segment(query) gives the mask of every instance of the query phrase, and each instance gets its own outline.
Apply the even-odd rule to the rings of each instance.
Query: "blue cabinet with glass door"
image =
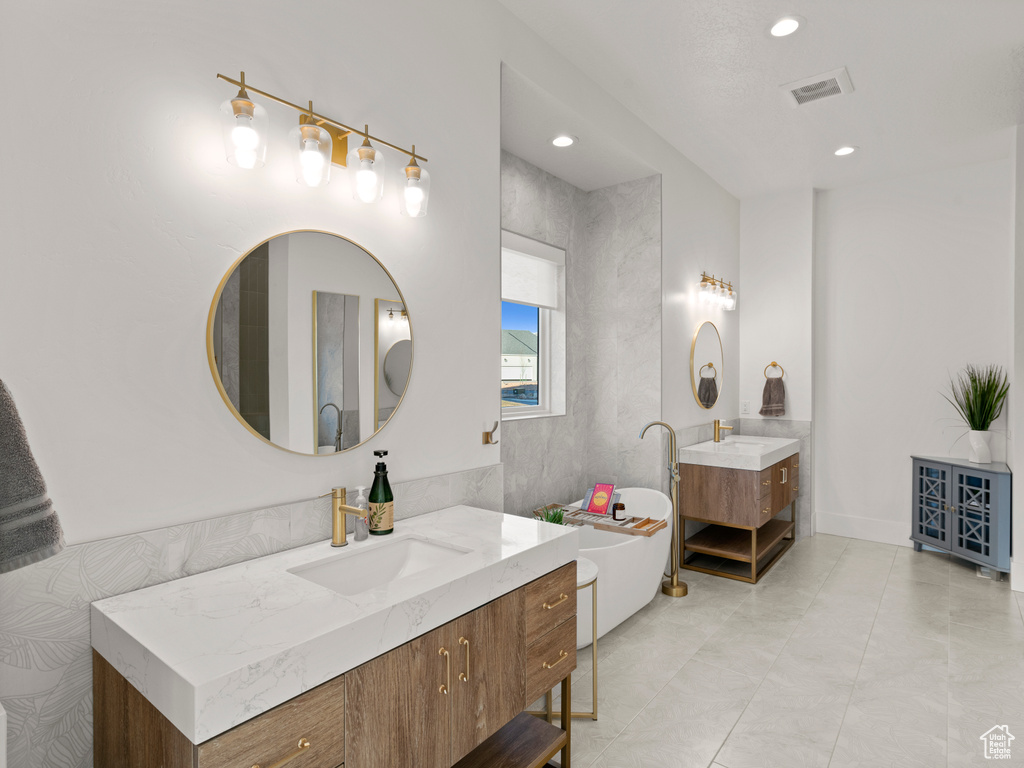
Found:
[[[1010,565],[1011,513],[1011,472],[1005,463],[975,464],[958,459],[913,456],[912,530],[911,538],[917,551],[924,545],[949,552],[956,556],[1001,572],[1008,572]]]

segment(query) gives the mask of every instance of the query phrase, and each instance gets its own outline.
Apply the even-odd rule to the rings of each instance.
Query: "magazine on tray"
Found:
[[[598,484],[593,488],[589,489],[581,505],[581,509],[587,512],[595,514],[607,514],[620,499],[620,494],[614,491],[614,485],[610,484]]]

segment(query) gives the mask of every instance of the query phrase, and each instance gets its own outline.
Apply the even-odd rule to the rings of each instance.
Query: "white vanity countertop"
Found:
[[[708,441],[691,445],[678,449],[678,463],[705,466],[760,471],[767,468],[786,458],[799,452],[800,440],[794,439],[760,436],[730,435],[722,438],[721,442]]]
[[[395,534],[333,548],[325,541],[94,602],[91,611],[92,646],[196,745],[318,685],[578,558],[577,530],[461,505],[397,522]],[[408,537],[423,538],[469,551],[452,561],[347,597],[287,571],[295,567],[344,554],[355,554]]]

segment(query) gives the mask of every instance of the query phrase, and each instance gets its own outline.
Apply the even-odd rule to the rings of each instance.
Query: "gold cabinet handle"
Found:
[[[545,602],[542,604],[542,608],[550,610],[564,602],[568,599],[568,595],[564,593],[560,593],[559,599],[552,603]]]
[[[795,485],[793,487],[793,491],[794,493],[799,491],[799,487]]]
[[[567,652],[563,650],[559,650],[559,658],[554,662],[543,662],[542,667],[544,669],[550,669],[565,660],[568,656]]]
[[[306,751],[311,747],[311,743],[305,738],[300,738],[297,743],[297,747],[294,752],[279,761],[272,764],[267,768],[281,768],[302,755]],[[260,764],[254,764],[251,768],[260,768]]]
[[[787,481],[787,470],[786,466],[781,468],[782,475],[782,479],[781,481],[784,485]]]
[[[442,646],[439,650],[439,655],[446,657],[446,683],[439,686],[439,692],[445,695],[449,694],[451,675],[451,660],[449,651]]]
[[[762,510],[762,514],[768,514],[770,511],[770,507],[767,507]]]
[[[465,683],[469,682],[470,666],[470,641],[464,637],[459,637],[459,644],[465,646],[465,672],[459,673],[459,680]]]
[[[771,480],[765,480],[767,481],[762,481],[761,485],[764,486],[770,486],[771,484]]]

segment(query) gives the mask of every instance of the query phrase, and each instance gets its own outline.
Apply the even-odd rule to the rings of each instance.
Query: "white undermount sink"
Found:
[[[353,595],[377,588],[406,577],[433,568],[446,565],[471,551],[462,548],[418,537],[407,536],[379,543],[372,541],[350,551],[342,551],[336,555],[288,570],[288,572],[343,595]]]
[[[795,439],[758,436],[731,435],[722,438],[721,442],[707,441],[678,449],[678,462],[687,464],[760,471],[767,468],[799,451],[799,440]]]

